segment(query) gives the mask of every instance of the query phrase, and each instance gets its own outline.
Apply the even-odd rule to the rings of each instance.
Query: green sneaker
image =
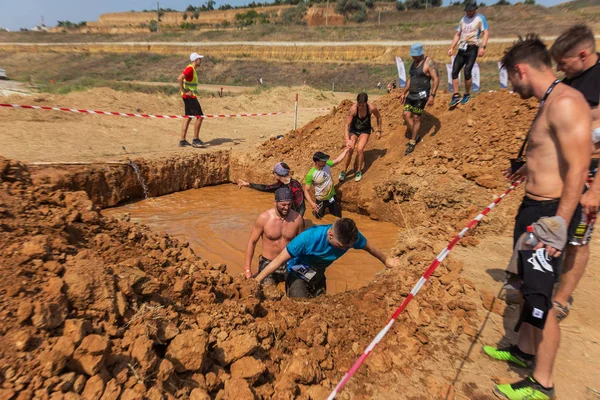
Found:
[[[483,350],[486,354],[495,359],[503,361],[508,361],[513,363],[523,368],[532,368],[536,357],[532,356],[529,360],[525,358],[519,354],[520,352],[515,344],[514,345],[506,348],[497,348],[489,346],[483,346]]]
[[[362,172],[360,171],[356,171],[355,177],[355,181],[358,182],[362,179]]]
[[[346,177],[347,174],[346,171],[341,171],[339,175],[339,181],[344,181]]]
[[[512,384],[507,384],[497,385],[493,392],[498,398],[505,398],[511,400],[550,400],[555,398],[554,388],[546,389],[531,377],[528,377],[522,381]]]

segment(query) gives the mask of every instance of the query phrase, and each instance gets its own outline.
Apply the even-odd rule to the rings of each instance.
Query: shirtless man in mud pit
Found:
[[[303,231],[304,227],[304,221],[301,215],[295,211],[291,209],[293,198],[291,190],[287,187],[281,187],[275,191],[275,207],[265,211],[259,215],[255,223],[248,242],[245,254],[244,274],[248,279],[252,277],[251,263],[258,240],[262,237],[262,253],[259,259],[259,273],[285,248],[288,243]],[[264,280],[262,284],[274,284],[285,281],[287,274],[286,266],[284,262],[278,269]]]
[[[534,233],[540,241],[534,249],[545,249],[547,253],[522,254],[524,259],[520,273],[522,292],[525,298],[518,326],[519,337],[517,345],[501,349],[484,346],[483,351],[493,358],[514,363],[522,367],[535,366],[531,375],[522,381],[512,384],[504,384],[496,386],[495,393],[498,397],[514,400],[533,399],[551,399],[555,397],[552,376],[554,363],[560,340],[560,331],[556,311],[552,306],[551,300],[553,286],[558,280],[561,253],[567,243],[568,231],[574,232],[579,218],[573,218],[577,210],[587,174],[592,147],[590,107],[581,93],[557,80],[552,70],[552,64],[549,51],[537,35],[530,35],[525,39],[521,38],[507,51],[502,60],[514,89],[523,99],[534,97],[541,101],[538,113],[529,132],[529,143],[526,154],[527,164],[516,171],[506,172],[507,177],[511,179],[526,177],[525,195],[516,218],[514,232],[514,242],[535,222]]]

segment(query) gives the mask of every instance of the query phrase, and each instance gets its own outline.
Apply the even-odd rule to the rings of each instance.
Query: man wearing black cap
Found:
[[[477,13],[477,3],[472,1],[466,3],[465,8],[466,15],[460,20],[451,46],[448,52],[448,56],[452,57],[454,48],[458,43],[458,51],[453,63],[452,72],[452,81],[453,95],[449,106],[454,107],[459,103],[466,104],[470,99],[470,93],[472,85],[472,70],[477,57],[484,56],[489,34],[487,21],[483,15]],[[458,91],[459,89],[459,78],[460,70],[465,67],[465,94],[462,98]]]
[[[273,172],[276,182],[272,184],[267,185],[252,183],[239,179],[237,184],[240,188],[245,187],[249,187],[253,189],[265,192],[273,192],[282,187],[288,187],[292,193],[292,209],[303,216],[306,209],[302,185],[296,180],[290,177],[290,168],[285,162],[279,162],[274,167]]]
[[[333,216],[341,218],[342,214],[340,201],[334,197],[336,193],[331,173],[331,168],[343,161],[349,150],[347,146],[340,155],[335,160],[330,160],[330,156],[320,151],[316,152],[313,156],[314,165],[306,176],[304,191],[305,197],[313,210],[313,215],[320,220],[325,214],[327,208]],[[313,201],[309,192],[311,186],[314,186],[316,201]]]
[[[248,242],[245,254],[244,274],[248,278],[252,277],[251,263],[258,240],[262,237],[262,253],[259,258],[259,273],[281,252],[290,241],[303,231],[304,227],[304,221],[301,215],[291,209],[292,201],[292,193],[290,189],[286,187],[281,187],[275,191],[275,207],[265,211],[259,215],[255,223]],[[285,281],[287,274],[285,263],[282,263],[278,268],[263,281],[263,284],[272,284]]]

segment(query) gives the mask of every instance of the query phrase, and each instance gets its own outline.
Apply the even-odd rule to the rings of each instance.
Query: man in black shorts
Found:
[[[378,132],[377,138],[380,139],[382,132],[382,121],[381,116],[376,106],[368,103],[368,94],[363,92],[358,94],[356,103],[349,109],[345,129],[345,135],[346,145],[349,150],[344,170],[339,173],[339,181],[344,181],[347,175],[347,171],[350,164],[355,146],[357,146],[358,155],[356,162],[357,166],[356,168],[355,179],[356,183],[362,179],[362,171],[364,167],[364,149],[373,130],[371,123],[371,114],[375,116],[377,120]]]
[[[266,185],[254,183],[250,183],[240,179],[238,181],[238,185],[240,188],[245,187],[265,192],[274,192],[281,187],[288,187],[291,191],[293,197],[292,200],[292,210],[296,211],[303,217],[306,209],[302,184],[296,180],[290,177],[290,168],[285,162],[279,162],[274,167],[273,172],[276,182],[272,184]]]
[[[417,144],[420,140],[419,132],[421,121],[421,116],[424,110],[425,106],[433,106],[436,94],[439,84],[439,76],[436,64],[433,59],[424,55],[423,47],[420,43],[416,43],[411,46],[410,52],[413,62],[410,68],[408,81],[401,95],[401,101],[404,105],[403,117],[411,134],[411,139],[407,144],[406,155],[412,152]],[[433,79],[433,90],[431,83]]]
[[[452,74],[452,81],[453,95],[450,103],[450,107],[455,107],[458,103],[465,104],[470,100],[470,93],[472,85],[472,70],[477,57],[483,57],[488,40],[488,25],[484,16],[477,13],[477,6],[476,2],[467,2],[465,6],[466,15],[461,19],[458,26],[450,48],[448,52],[448,56],[452,57],[454,48],[458,43],[458,51],[453,63]],[[464,67],[465,82],[465,93],[461,101],[461,96],[458,91],[459,89],[459,78],[460,70]]]
[[[578,226],[574,236],[569,238],[569,243],[566,250],[563,271],[558,289],[554,297],[554,305],[560,321],[568,315],[572,301],[572,294],[584,272],[590,256],[589,242],[592,234],[594,223],[600,202],[600,184],[593,179],[598,167],[598,157],[600,157],[600,112],[598,108],[600,96],[600,57],[595,48],[595,38],[591,29],[584,25],[574,25],[558,37],[550,49],[551,54],[556,63],[558,71],[563,71],[566,77],[562,82],[581,92],[584,96],[592,110],[592,136],[595,148],[592,157],[587,188],[582,197],[580,202],[583,208],[582,213],[573,217],[578,221]]]
[[[534,97],[540,100],[540,107],[528,134],[529,142],[526,153],[527,164],[516,171],[507,172],[508,178],[526,177],[525,195],[515,221],[514,242],[532,225],[538,241],[533,250],[519,251],[522,262],[519,271],[524,302],[518,327],[519,337],[517,345],[506,348],[483,347],[484,352],[493,358],[514,363],[522,367],[535,363],[533,373],[525,379],[514,384],[501,384],[496,387],[495,395],[512,400],[554,398],[553,368],[560,340],[560,328],[551,301],[553,287],[560,273],[560,255],[567,243],[568,231],[573,231],[575,224],[570,223],[577,212],[591,153],[591,119],[589,107],[580,93],[557,80],[552,70],[552,63],[549,51],[537,35],[530,35],[525,39],[521,39],[503,55],[502,64],[506,69],[514,90],[524,99]]]
[[[178,79],[181,95],[184,102],[186,116],[197,117],[203,115],[201,107],[197,98],[198,90],[198,78],[197,69],[200,67],[203,56],[193,52],[190,56],[191,62],[180,75]],[[203,147],[204,143],[199,138],[199,133],[202,123],[203,118],[195,118],[194,131],[194,136],[191,146],[196,147]],[[183,120],[181,135],[179,146],[182,147],[190,146],[190,144],[186,139],[186,133],[192,118],[188,118]]]
[[[258,269],[259,273],[268,266],[271,262],[285,247],[288,243],[303,231],[304,227],[304,220],[299,214],[291,209],[292,201],[292,193],[290,189],[284,186],[279,188],[275,191],[275,202],[274,207],[265,211],[258,216],[253,227],[247,246],[245,254],[244,275],[250,279],[253,275],[251,266],[256,246],[259,240],[262,239],[262,252],[259,258]],[[263,283],[270,284],[286,281],[287,272],[285,264],[281,263],[275,273],[271,274]]]

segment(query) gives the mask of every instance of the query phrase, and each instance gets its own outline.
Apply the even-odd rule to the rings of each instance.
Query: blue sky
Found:
[[[30,28],[40,23],[41,16],[43,16],[47,26],[55,26],[59,20],[75,22],[86,21],[95,21],[101,13],[120,12],[134,10],[140,11],[144,9],[151,9],[156,8],[156,1],[148,0],[106,0],[96,1],[74,0],[0,0],[0,26],[13,30],[17,30],[22,27]],[[160,4],[161,8],[169,8],[184,10],[189,4],[200,5],[206,1],[179,0],[161,0]],[[234,0],[226,1],[216,0],[217,5],[224,4],[241,5],[246,4],[252,0]],[[550,6],[566,1],[564,0],[537,0],[538,4]],[[444,0],[444,4],[448,4],[448,0]],[[487,1],[491,4],[495,1]]]

